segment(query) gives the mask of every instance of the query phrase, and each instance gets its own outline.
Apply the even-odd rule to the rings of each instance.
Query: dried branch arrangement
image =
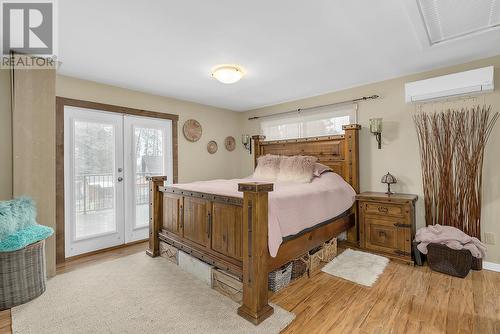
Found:
[[[442,224],[455,227],[474,237],[480,238],[482,171],[485,147],[492,130],[499,116],[498,112],[493,113],[491,106],[475,106],[471,108],[449,109],[437,112],[428,112],[418,111],[413,117],[416,126],[420,149],[424,196],[425,215],[426,225]]]

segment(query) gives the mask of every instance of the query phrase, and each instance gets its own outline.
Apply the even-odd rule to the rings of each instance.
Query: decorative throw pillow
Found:
[[[320,163],[315,163],[314,167],[314,171],[313,173],[315,177],[319,177],[322,174],[326,172],[331,172],[332,170],[331,168],[327,166]]]
[[[310,156],[291,156],[287,157],[282,157],[280,164],[279,171],[277,178],[278,181],[290,181],[302,183],[306,183],[311,182],[314,174],[314,167],[318,158]]]
[[[279,170],[281,157],[277,155],[272,155],[268,154],[257,159],[257,166],[254,172],[253,177],[254,179],[269,180],[273,181],[276,180]]]

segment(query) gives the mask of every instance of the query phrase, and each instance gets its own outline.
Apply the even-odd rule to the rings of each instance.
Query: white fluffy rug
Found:
[[[389,261],[387,258],[380,256],[350,249],[346,249],[345,251],[336,257],[322,268],[322,271],[327,273],[368,287],[372,286],[383,272]]]
[[[177,266],[160,257],[152,259],[143,253],[139,253],[115,260],[86,267],[54,277],[48,281],[47,290],[41,297],[24,305],[12,309],[13,325],[14,333],[34,333],[38,334],[51,333],[139,333],[143,334],[152,333],[278,333],[294,319],[294,315],[274,305],[275,313],[257,327],[238,316],[236,312],[238,305],[231,300],[184,272]]]

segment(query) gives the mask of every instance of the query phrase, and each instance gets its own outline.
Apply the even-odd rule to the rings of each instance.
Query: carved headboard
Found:
[[[254,141],[254,162],[256,167],[258,157],[262,155],[270,154],[291,156],[292,155],[303,155],[314,156],[318,158],[319,162],[330,167],[335,172],[340,175],[359,193],[359,153],[358,134],[361,127],[359,124],[344,125],[345,135],[337,135],[296,139],[272,141],[264,141],[265,137],[257,135],[252,137]]]

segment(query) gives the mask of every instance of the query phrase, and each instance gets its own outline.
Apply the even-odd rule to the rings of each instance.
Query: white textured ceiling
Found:
[[[489,56],[500,54],[500,29],[431,46],[425,44],[426,38],[415,0],[300,0],[215,0],[150,0],[146,1],[112,0],[59,0],[59,57],[62,63],[58,73],[146,92],[241,111],[315,95]],[[210,77],[210,70],[215,64],[236,63],[244,66],[248,74],[239,82],[232,85],[221,84]],[[455,10],[469,10],[465,7],[456,6]]]

